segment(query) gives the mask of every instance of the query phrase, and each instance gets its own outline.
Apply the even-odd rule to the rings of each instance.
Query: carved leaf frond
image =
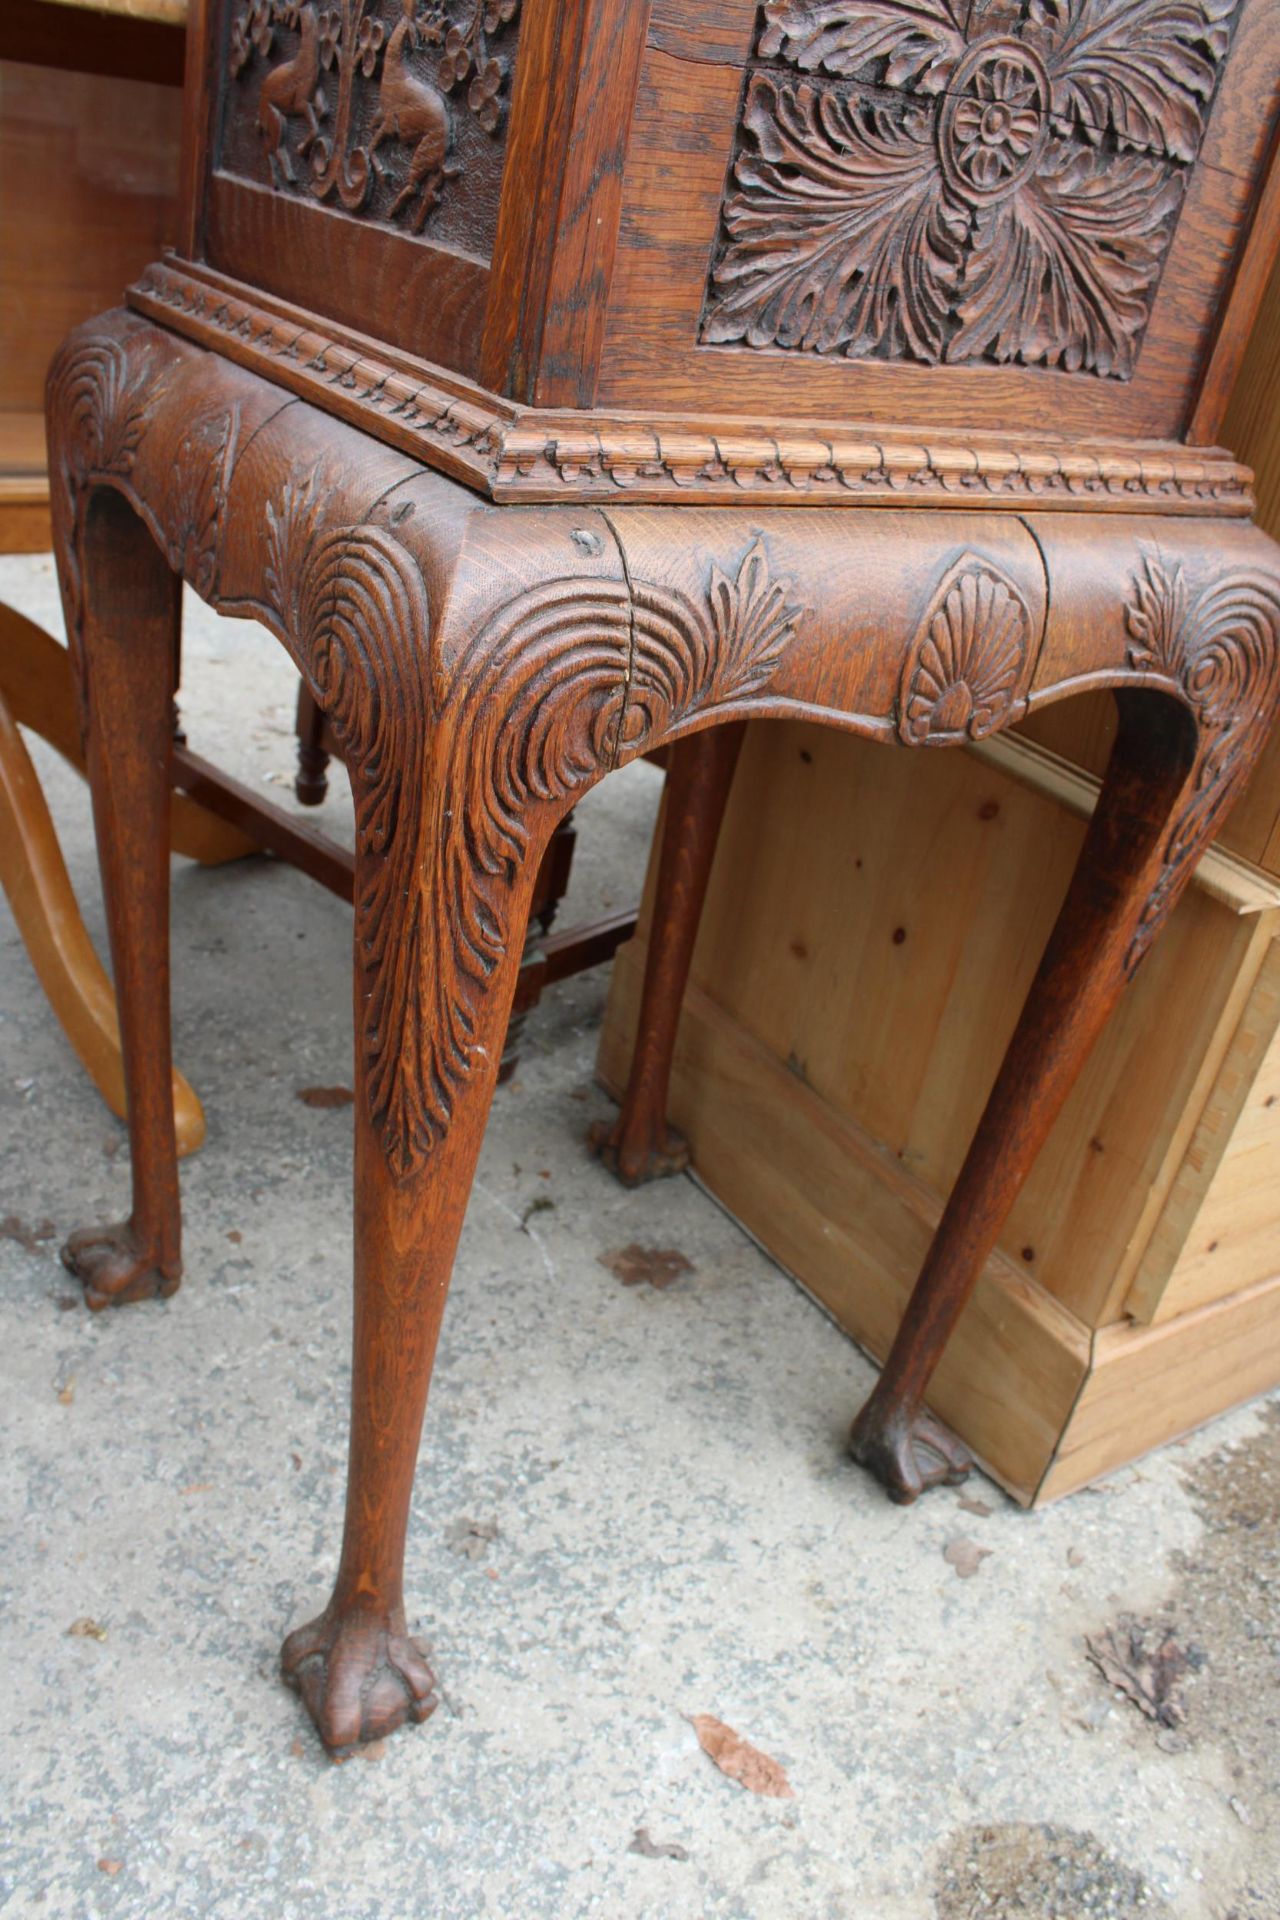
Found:
[[[485,985],[510,946],[510,891],[528,850],[533,808],[539,802],[555,802],[587,786],[614,762],[624,704],[631,618],[624,582],[569,579],[540,584],[496,611],[468,647],[455,672],[463,694],[458,709],[439,723],[450,728],[444,767],[420,907],[419,964],[423,1010],[414,1031],[422,1103],[409,1134],[412,1157],[427,1153],[449,1126],[458,1089],[473,1071],[482,1049],[502,1043],[480,1025]]]
[[[764,542],[758,537],[741,561],[733,579],[713,562],[704,602],[656,583],[634,582],[634,642],[625,745],[667,730],[706,708],[749,696],[770,679],[793,636],[803,609],[790,602],[791,579],[772,580]]]
[[[1075,123],[1088,138],[1111,132],[1121,147],[1146,148],[1192,162],[1198,153],[1220,65],[1226,53],[1239,0],[1125,0],[1032,0],[1029,23],[1042,39],[1053,76],[1055,116],[1064,129]]]
[[[173,482],[166,502],[167,554],[171,567],[183,573],[202,597],[211,598],[215,585],[228,492],[235,463],[239,429],[239,409],[222,408],[193,421],[181,441],[175,463]]]
[[[1181,663],[1180,652],[1186,619],[1188,597],[1184,572],[1179,564],[1171,572],[1154,552],[1144,554],[1143,572],[1135,579],[1133,596],[1126,608],[1126,628],[1130,641],[1127,651],[1130,665],[1140,670],[1177,677]]]
[[[50,376],[50,403],[61,415],[65,445],[73,462],[77,479],[89,473],[122,475],[130,472],[145,428],[147,400],[159,393],[156,384],[148,380],[148,355],[129,355],[119,342],[103,335],[73,344],[68,352],[54,361]]]
[[[766,0],[758,51],[765,58],[779,56],[805,71],[821,70],[850,78],[876,69],[875,76],[891,87],[919,84],[927,91],[940,91],[963,51],[968,0]]]
[[[392,1170],[400,1176],[414,1164],[429,1136],[430,1121],[420,1072],[423,1050],[422,1019],[424,816],[420,784],[427,754],[427,700],[420,660],[430,621],[425,586],[416,562],[385,527],[374,524],[328,528],[324,525],[325,479],[319,465],[303,478],[286,482],[278,505],[268,504],[266,588],[274,620],[340,743],[351,776],[358,848],[355,941],[362,1007],[357,1044],[368,1111]]]
[[[764,542],[758,537],[741,562],[733,580],[713,564],[709,587],[709,606],[716,639],[716,667],[711,686],[712,695],[741,697],[763,684],[772,674],[792,636],[802,609],[788,601],[791,580],[772,581]]]
[[[1148,155],[1100,153],[1061,142],[1046,154],[1041,171],[1009,198],[978,211],[958,311],[961,326],[946,352],[950,361],[987,357],[999,362],[1018,361],[1124,377],[1131,374],[1169,230],[1181,204],[1185,180],[1178,170]]]
[[[899,102],[892,107],[803,82],[792,86],[759,74],[753,81],[744,123],[756,147],[740,156],[735,171],[737,187],[724,212],[730,244],[713,270],[713,291],[701,332],[704,340],[862,355],[872,348],[936,360],[941,352],[949,310],[955,296],[967,220],[942,191],[930,111]]]

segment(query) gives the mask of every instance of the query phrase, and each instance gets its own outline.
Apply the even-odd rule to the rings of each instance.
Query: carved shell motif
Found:
[[[904,745],[943,744],[982,738],[1009,722],[1020,702],[1031,651],[1032,617],[1017,586],[995,564],[967,553],[948,570],[936,592],[904,664],[899,700],[898,733]]]

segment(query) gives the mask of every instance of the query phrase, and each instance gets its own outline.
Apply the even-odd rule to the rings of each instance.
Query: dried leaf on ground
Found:
[[[737,1732],[712,1715],[700,1714],[689,1718],[703,1750],[722,1772],[750,1792],[766,1797],[793,1798],[794,1794],[784,1771],[778,1763],[743,1739]]]
[[[91,1617],[83,1616],[73,1621],[66,1631],[68,1637],[89,1638],[99,1642],[105,1641],[108,1636],[107,1629]]]
[[[990,1517],[994,1510],[987,1502],[978,1497],[967,1494],[961,1494],[958,1500],[958,1506],[963,1510],[978,1517]]]
[[[57,1228],[51,1220],[45,1219],[36,1227],[29,1226],[17,1214],[9,1214],[0,1219],[0,1237],[12,1240],[29,1253],[35,1254],[42,1251],[44,1244],[56,1237]]]
[[[690,1857],[688,1850],[674,1842],[661,1843],[653,1840],[648,1829],[643,1827],[637,1829],[628,1849],[630,1853],[651,1859],[665,1858],[680,1861],[687,1861]]]
[[[990,1556],[991,1550],[982,1547],[972,1540],[965,1537],[957,1537],[948,1543],[943,1552],[943,1558],[952,1566],[958,1578],[968,1579],[976,1575],[983,1560]]]
[[[314,1109],[331,1109],[351,1105],[354,1100],[354,1090],[345,1086],[313,1086],[297,1089],[296,1097],[305,1105]]]
[[[1165,1728],[1174,1729],[1184,1721],[1187,1713],[1175,1689],[1194,1661],[1185,1648],[1179,1644],[1172,1629],[1123,1616],[1115,1627],[1095,1638],[1086,1637],[1088,1655],[1105,1680],[1149,1718]]]
[[[499,1527],[496,1518],[482,1522],[463,1517],[452,1522],[446,1533],[446,1544],[452,1552],[473,1560],[483,1558],[488,1546],[499,1536]]]
[[[72,1374],[57,1391],[57,1398],[60,1404],[67,1406],[73,1405],[75,1398],[76,1376]]]
[[[625,1247],[604,1252],[597,1256],[599,1262],[627,1287],[646,1284],[663,1291],[684,1275],[695,1272],[694,1264],[678,1249],[645,1247],[636,1242]]]

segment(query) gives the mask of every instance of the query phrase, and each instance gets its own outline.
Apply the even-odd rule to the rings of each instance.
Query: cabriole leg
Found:
[[[1010,1208],[1124,986],[1166,920],[1207,841],[1252,764],[1252,752],[1223,753],[1223,731],[1200,731],[1189,710],[1163,695],[1130,690],[1117,695],[1121,723],[1101,794],[1060,915],[881,1376],[852,1429],[850,1452],[904,1505],[928,1487],[962,1481],[972,1464],[962,1446],[923,1406],[923,1395]]]
[[[355,1161],[355,1302],[352,1407],[345,1531],[335,1589],[322,1615],[289,1636],[282,1650],[283,1675],[299,1690],[326,1747],[336,1756],[430,1714],[436,1705],[433,1676],[422,1647],[407,1634],[402,1570],[410,1501],[430,1377],[455,1254],[496,1078],[538,864],[534,846],[503,892],[504,940],[495,967],[466,974],[466,927],[443,919],[447,885],[426,888],[433,927],[413,915],[374,926],[361,905],[373,898],[368,878],[387,858],[362,835],[357,857],[356,1012],[358,1041]],[[372,989],[379,1005],[370,1026],[370,942],[381,956],[402,954],[404,1001],[386,976]],[[394,1060],[377,1056],[370,1042],[389,1033],[398,1052]],[[425,858],[448,870],[448,849],[424,843]],[[438,794],[424,808],[428,818],[449,817]],[[384,897],[388,911],[404,891],[394,886]],[[458,1018],[460,979],[464,981],[465,1019]]]
[[[668,1091],[681,1008],[722,821],[746,727],[736,722],[707,730],[675,744],[670,750],[664,827],[635,1048],[622,1108],[616,1120],[596,1122],[587,1136],[591,1150],[629,1187],[684,1170],[691,1162],[687,1140],[666,1122]]]
[[[132,509],[116,493],[101,488],[85,494],[79,548],[82,665],[87,697],[87,758],[123,1048],[132,1169],[132,1210],[126,1222],[72,1233],[62,1252],[64,1263],[83,1283],[88,1306],[97,1309],[175,1292],[181,1279],[180,1214],[170,1052],[169,967],[169,831],[173,680],[180,615],[180,582]],[[64,582],[75,560],[59,552]]]

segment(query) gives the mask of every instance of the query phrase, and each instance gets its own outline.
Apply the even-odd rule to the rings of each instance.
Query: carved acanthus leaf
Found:
[[[423,1048],[419,1002],[425,960],[421,873],[427,856],[421,782],[426,762],[427,712],[422,659],[430,621],[426,590],[417,564],[386,526],[328,527],[323,523],[326,486],[318,470],[302,483],[287,482],[278,507],[268,506],[270,560],[265,580],[274,620],[341,744],[352,782],[358,850],[354,948],[363,991],[358,1041],[368,1109],[392,1171],[401,1176],[413,1165],[429,1137],[428,1093],[419,1078]]]
[[[1111,130],[1120,146],[1148,148],[1190,163],[1197,155],[1219,67],[1226,54],[1237,0],[1069,0],[1032,0],[1030,19],[1060,75],[1054,98],[1055,121],[1065,128],[1074,123],[1089,140]]]
[[[804,83],[793,85],[759,74],[751,82],[744,122],[756,144],[737,164],[738,188],[725,207],[725,227],[733,243],[715,272],[716,293],[704,323],[703,338],[711,343],[745,338],[748,344],[861,355],[875,348],[935,360],[943,351],[946,319],[957,295],[966,219],[936,192],[936,156],[926,111],[899,103],[889,107]]]
[[[453,680],[464,691],[458,708],[439,718],[449,729],[448,761],[442,775],[437,830],[441,838],[423,911],[431,1008],[417,1023],[429,1040],[421,1066],[428,1107],[414,1148],[424,1152],[447,1130],[456,1094],[484,1048],[500,1041],[480,1025],[484,985],[509,949],[512,888],[527,856],[539,806],[562,804],[618,762],[707,710],[748,698],[767,684],[795,630],[802,609],[790,602],[791,581],[772,579],[763,542],[755,541],[731,578],[713,564],[701,599],[650,581],[554,580],[524,592],[494,614],[458,661]]]
[[[88,697],[83,631],[82,494],[92,477],[126,477],[132,470],[145,427],[147,399],[159,392],[146,354],[130,356],[119,342],[103,334],[74,337],[54,357],[48,377],[47,406],[50,418],[56,420],[59,467],[51,477],[51,503],[62,561],[60,577],[69,650],[72,657],[81,731],[87,727]]]
[[[239,429],[239,409],[228,407],[194,421],[183,437],[175,464],[174,481],[167,507],[167,519],[171,530],[166,545],[170,565],[185,576],[205,599],[214,595],[228,493],[236,458]]]
[[[1235,570],[1192,592],[1180,561],[1170,566],[1149,550],[1126,611],[1130,665],[1164,681],[1193,711],[1199,730],[1196,768],[1189,797],[1170,826],[1164,850],[1162,872],[1125,960],[1132,975],[1149,947],[1186,872],[1233,801],[1273,721],[1280,684],[1280,580],[1260,572]]]
[[[1074,372],[1086,367],[1101,375],[1130,376],[1147,316],[1149,293],[1183,195],[1184,177],[1148,155],[1108,154],[1064,145],[1048,154],[1042,168],[1021,193],[977,210],[962,296],[955,309],[961,326],[949,343],[948,358],[1039,363]]]
[[[917,83],[929,90],[940,91],[963,50],[969,0],[835,0],[766,0],[758,51],[764,59],[779,56],[805,71],[822,70],[851,78],[875,69],[886,85],[896,87]]]
[[[570,578],[541,582],[497,610],[470,641],[449,676],[458,696],[432,711],[422,666],[429,613],[419,568],[387,527],[324,528],[324,477],[316,472],[301,486],[289,484],[269,514],[270,561],[265,577],[271,612],[343,746],[355,796],[357,835],[356,953],[363,984],[360,1044],[369,1110],[395,1177],[411,1173],[446,1134],[458,1091],[483,1055],[501,1042],[485,1025],[487,983],[509,950],[513,889],[527,864],[539,814],[590,785],[627,753],[712,706],[751,696],[775,668],[800,616],[785,581],[773,582],[762,542],[754,543],[731,578],[713,564],[703,599],[642,581]]]

